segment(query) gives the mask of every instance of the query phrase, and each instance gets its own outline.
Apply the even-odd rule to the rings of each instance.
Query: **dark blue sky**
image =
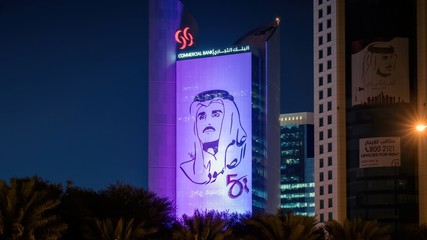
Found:
[[[46,0],[36,1],[25,0],[21,1],[0,1],[0,179],[38,175],[54,183],[64,183],[71,179],[76,186],[99,189],[117,181],[147,187],[147,86],[148,8],[146,0],[113,1],[109,0]],[[199,25],[200,47],[229,46],[245,33],[258,26],[273,21],[276,16],[281,17],[282,61],[282,112],[313,111],[312,66],[312,0],[263,1],[225,0],[214,1],[182,0],[195,17]]]

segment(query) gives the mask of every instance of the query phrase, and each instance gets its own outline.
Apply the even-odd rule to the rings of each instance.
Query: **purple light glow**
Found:
[[[176,155],[176,192],[177,216],[184,214],[192,215],[195,209],[226,211],[243,213],[252,211],[252,128],[251,124],[252,98],[251,90],[252,78],[252,53],[243,53],[221,56],[177,61],[177,95]]]

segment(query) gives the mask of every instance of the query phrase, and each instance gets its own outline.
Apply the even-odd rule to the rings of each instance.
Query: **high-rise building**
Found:
[[[279,134],[280,88],[280,43],[279,20],[254,30],[245,35],[234,44],[224,48],[197,49],[197,24],[178,0],[151,0],[150,4],[149,101],[149,144],[148,181],[150,190],[173,201],[177,207],[177,215],[193,213],[195,209],[237,212],[275,212],[280,205],[280,138]]]
[[[416,118],[426,118],[426,28],[426,2],[421,0],[375,1],[363,0],[314,0],[314,99],[315,150],[316,214],[321,221],[332,219],[342,221],[347,218],[377,219],[382,222],[397,227],[412,223],[425,223],[427,219],[426,202],[427,198],[426,185],[426,141],[419,141],[413,130]],[[331,186],[331,193],[320,195],[321,191]]]
[[[314,178],[314,140],[313,136],[314,132],[313,117],[313,113],[305,112],[281,114],[280,121],[281,165],[281,208],[291,212],[297,215],[308,216],[315,216],[314,210],[315,204],[314,199],[315,195],[314,191],[315,187]],[[323,189],[320,194],[324,193]]]

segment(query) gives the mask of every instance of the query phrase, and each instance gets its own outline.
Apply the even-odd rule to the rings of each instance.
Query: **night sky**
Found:
[[[118,181],[143,187],[147,187],[147,89],[148,5],[146,0],[113,1],[109,0],[70,0],[12,1],[2,0],[0,4],[0,179],[38,175],[51,182],[64,184],[69,179],[77,186],[98,190]],[[273,21],[277,17],[281,17],[282,63],[282,113],[313,110],[312,61],[312,0],[306,0],[219,0],[215,1],[181,0],[199,23],[199,48],[226,47],[232,44],[240,37],[254,28]]]

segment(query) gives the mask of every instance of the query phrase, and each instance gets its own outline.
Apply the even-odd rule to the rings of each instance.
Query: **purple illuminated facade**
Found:
[[[187,214],[191,215],[196,209],[212,209],[220,211],[241,212],[275,212],[279,206],[280,196],[280,152],[279,121],[280,67],[278,22],[265,26],[247,34],[233,47],[223,49],[197,50],[197,26],[178,0],[151,0],[150,5],[149,90],[149,151],[148,156],[149,190],[176,203],[177,215]]]

